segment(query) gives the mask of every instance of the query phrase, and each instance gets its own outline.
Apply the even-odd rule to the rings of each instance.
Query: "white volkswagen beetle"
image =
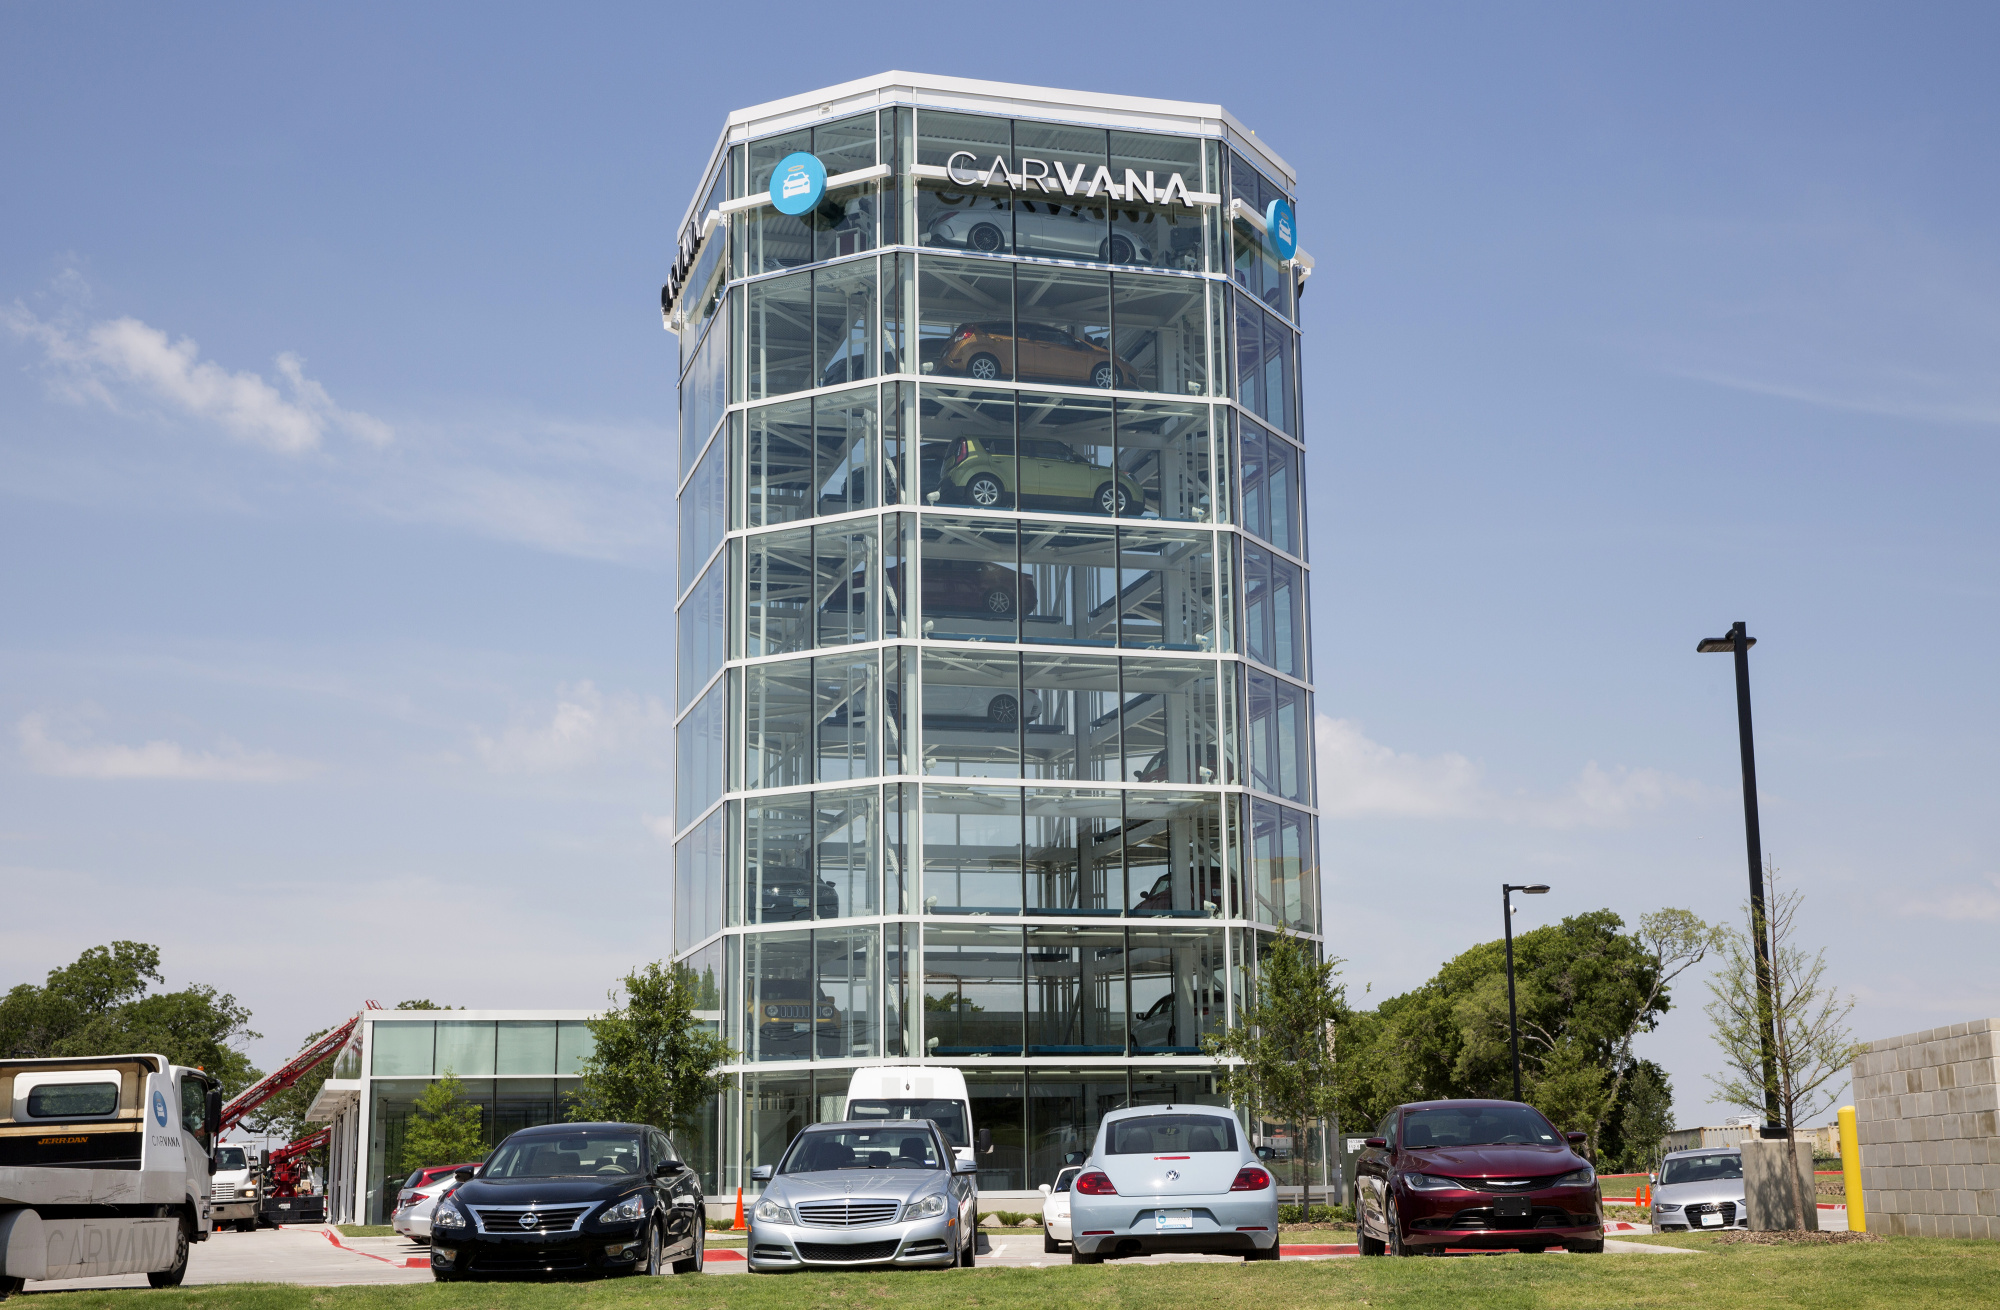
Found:
[[[1071,1242],[1070,1213],[1070,1183],[1081,1171],[1081,1165],[1062,1169],[1053,1185],[1043,1183],[1039,1190],[1044,1194],[1043,1219],[1045,1252],[1055,1253]]]

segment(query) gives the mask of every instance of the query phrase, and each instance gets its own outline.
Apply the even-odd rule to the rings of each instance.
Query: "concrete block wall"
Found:
[[[2000,1239],[2000,1017],[1973,1021],[1872,1042],[1852,1067],[1867,1229],[1880,1234]]]

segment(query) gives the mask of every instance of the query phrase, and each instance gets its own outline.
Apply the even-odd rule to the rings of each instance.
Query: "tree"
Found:
[[[1616,1116],[1607,1123],[1605,1157],[1616,1172],[1646,1172],[1652,1169],[1659,1155],[1662,1141],[1673,1128],[1671,1083],[1664,1071],[1651,1061],[1638,1061],[1626,1085],[1625,1096]]]
[[[1854,1042],[1846,1021],[1856,1005],[1852,995],[1843,999],[1825,979],[1825,949],[1809,955],[1797,941],[1803,893],[1780,891],[1775,861],[1768,863],[1766,911],[1762,926],[1746,911],[1752,930],[1768,932],[1771,987],[1769,1015],[1773,1032],[1773,1074],[1767,1083],[1761,1037],[1763,1007],[1757,986],[1754,938],[1734,929],[1725,929],[1721,964],[1709,982],[1712,999],[1706,1009],[1726,1062],[1723,1075],[1709,1075],[1716,1091],[1710,1102],[1736,1105],[1761,1114],[1771,1093],[1775,1093],[1789,1151],[1796,1153],[1796,1126],[1830,1109],[1842,1086],[1831,1081],[1847,1072],[1865,1046]],[[1786,1168],[1792,1179],[1796,1215],[1802,1219],[1808,1202],[1796,1169]]]
[[[734,1053],[694,1012],[704,997],[701,982],[686,965],[667,967],[658,960],[631,972],[622,980],[625,1002],[622,1006],[616,989],[608,995],[613,1007],[589,1024],[596,1042],[592,1053],[582,1062],[580,1082],[567,1117],[574,1121],[613,1121],[645,1123],[673,1131],[685,1130],[712,1096],[726,1088],[728,1079],[714,1071]]]
[[[482,1125],[482,1110],[478,1105],[461,1102],[463,1086],[449,1069],[442,1078],[428,1085],[415,1101],[403,1138],[402,1166],[405,1170],[484,1159],[487,1150]]]
[[[199,1067],[218,1077],[226,1095],[242,1090],[261,1076],[239,1047],[262,1036],[246,1027],[252,1014],[231,995],[197,983],[175,992],[147,994],[149,984],[162,983],[159,948],[145,943],[118,941],[86,950],[75,962],[50,971],[43,986],[17,984],[0,1002],[0,1055],[11,1057],[89,1056],[155,1051],[177,1064]]]
[[[1250,1110],[1252,1117],[1290,1124],[1302,1160],[1308,1127],[1335,1114],[1338,1097],[1335,1063],[1337,1023],[1345,1008],[1344,989],[1332,983],[1341,961],[1334,958],[1318,961],[1305,943],[1281,929],[1259,964],[1253,999],[1226,1033],[1204,1037],[1202,1046],[1211,1055],[1241,1061],[1223,1067],[1217,1078],[1218,1091]],[[1304,1214],[1311,1214],[1310,1167],[1302,1171]]]
[[[420,1010],[448,1010],[455,1007],[439,1005],[427,999],[408,999],[397,1003],[394,1008],[399,1011]]]
[[[1612,1084],[1589,1129],[1591,1149],[1595,1150],[1608,1113],[1618,1101],[1632,1063],[1631,1049],[1633,1040],[1642,1027],[1649,1031],[1656,1025],[1669,982],[1703,960],[1709,952],[1722,946],[1723,930],[1682,909],[1667,908],[1642,916],[1636,936],[1646,957],[1646,997],[1632,1013],[1611,1068]]]

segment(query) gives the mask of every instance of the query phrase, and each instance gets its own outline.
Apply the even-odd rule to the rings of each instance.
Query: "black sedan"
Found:
[[[438,1282],[491,1275],[561,1273],[603,1275],[701,1272],[705,1232],[700,1180],[660,1129],[625,1122],[543,1125],[511,1134],[477,1171],[462,1171],[460,1187],[438,1203],[432,1222],[431,1268]]]

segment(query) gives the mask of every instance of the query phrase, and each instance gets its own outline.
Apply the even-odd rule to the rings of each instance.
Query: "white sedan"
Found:
[[[1044,1183],[1040,1188],[1045,1197],[1043,1212],[1045,1252],[1055,1253],[1071,1241],[1070,1214],[1070,1184],[1081,1171],[1081,1165],[1062,1169],[1053,1186]]]
[[[427,1243],[431,1237],[431,1223],[433,1214],[440,1198],[459,1186],[455,1175],[447,1174],[414,1191],[408,1201],[393,1212],[390,1224],[395,1232],[413,1241]]]

